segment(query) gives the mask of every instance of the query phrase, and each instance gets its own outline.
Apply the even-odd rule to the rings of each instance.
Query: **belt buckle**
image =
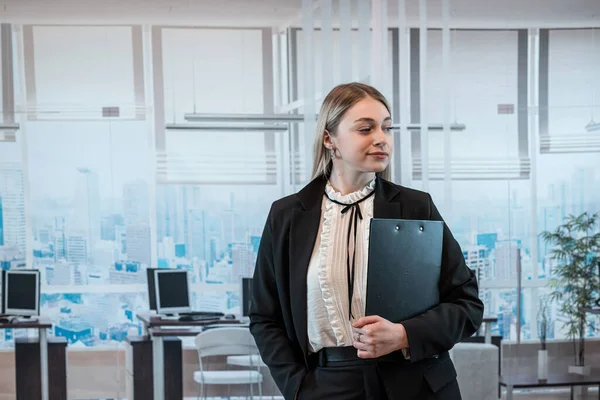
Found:
[[[318,365],[322,367],[326,367],[327,363],[326,353],[323,348],[322,350],[318,352]]]

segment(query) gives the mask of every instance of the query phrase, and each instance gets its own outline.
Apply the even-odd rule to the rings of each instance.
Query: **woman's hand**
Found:
[[[404,326],[401,324],[396,324],[378,316],[368,316],[361,318],[353,323],[353,345],[358,351],[358,357],[363,358],[375,358],[380,357],[401,349],[408,348],[408,340]]]

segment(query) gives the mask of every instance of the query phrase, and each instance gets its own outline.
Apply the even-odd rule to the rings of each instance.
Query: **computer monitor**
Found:
[[[175,314],[189,312],[191,311],[190,302],[190,294],[188,286],[188,274],[187,270],[179,269],[156,269],[154,272],[154,284],[156,303],[156,311],[160,314]]]
[[[248,317],[250,310],[252,298],[252,278],[242,278],[241,282],[242,288],[241,292],[242,312],[242,317]]]
[[[155,280],[155,276],[154,272],[158,268],[147,268],[147,289],[149,305],[149,309],[155,311],[157,310],[156,297]]]
[[[2,313],[6,315],[27,316],[38,316],[40,305],[40,275],[38,270],[9,270],[2,273],[2,287],[3,291],[2,302]]]

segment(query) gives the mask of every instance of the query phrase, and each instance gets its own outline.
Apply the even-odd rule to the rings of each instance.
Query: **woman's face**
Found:
[[[370,97],[366,97],[348,109],[333,136],[326,134],[324,139],[325,147],[337,149],[334,161],[334,168],[342,169],[347,173],[375,173],[383,171],[389,164],[393,149],[393,141],[391,117],[385,105]]]

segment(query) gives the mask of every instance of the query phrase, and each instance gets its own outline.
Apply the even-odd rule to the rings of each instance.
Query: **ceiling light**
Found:
[[[599,131],[600,131],[600,123],[596,122],[592,119],[585,127],[585,128],[588,132]]]
[[[178,130],[201,131],[209,131],[216,132],[214,131],[229,132],[284,132],[288,131],[288,126],[284,125],[270,124],[270,125],[234,126],[212,125],[199,125],[177,124],[166,124],[165,126],[167,130]]]

